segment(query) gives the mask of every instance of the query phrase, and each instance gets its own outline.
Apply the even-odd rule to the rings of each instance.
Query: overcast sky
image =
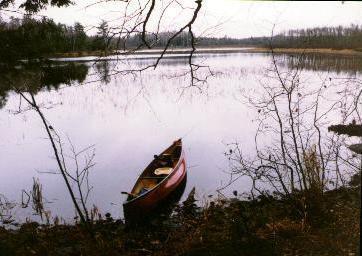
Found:
[[[204,0],[201,12],[194,27],[197,34],[207,31],[208,35],[236,37],[240,38],[254,36],[270,35],[273,24],[276,24],[276,32],[291,29],[321,26],[349,25],[352,23],[362,25],[362,2],[319,2],[255,1],[221,0]],[[112,1],[87,7],[90,3],[99,2],[99,0],[82,0],[76,5],[64,8],[51,8],[41,13],[52,18],[57,22],[72,24],[77,20],[88,27],[95,26],[100,23],[102,19],[109,20],[114,20],[113,25],[120,24],[120,18],[126,4],[121,1]],[[162,28],[165,30],[175,30],[182,24],[184,24],[191,13],[187,9],[182,11],[176,6],[172,6],[167,12],[163,19]],[[156,21],[159,16],[161,8],[161,0],[157,0],[156,11],[150,23],[148,29],[153,30],[156,26]],[[178,1],[190,7],[196,5],[194,0],[180,0]],[[162,2],[164,6],[171,0],[166,0]]]

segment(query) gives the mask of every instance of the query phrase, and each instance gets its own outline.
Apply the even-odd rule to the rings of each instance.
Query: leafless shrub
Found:
[[[278,57],[273,50],[272,43],[273,35],[270,43],[272,64],[271,68],[266,71],[264,78],[259,80],[260,87],[252,90],[249,95],[244,95],[245,103],[257,112],[255,120],[258,124],[255,139],[255,154],[245,155],[240,144],[236,143],[229,144],[225,154],[230,161],[230,169],[231,179],[227,186],[241,177],[249,177],[252,183],[251,195],[262,194],[270,190],[288,196],[298,191],[317,191],[322,193],[333,185],[337,187],[344,184],[348,176],[359,171],[359,159],[353,158],[352,154],[345,149],[346,141],[344,137],[328,133],[327,126],[336,120],[336,114],[342,113],[341,122],[345,123],[355,119],[361,121],[358,106],[360,99],[360,93],[356,94],[352,92],[360,92],[360,81],[355,78],[335,78],[330,75],[326,77],[319,77],[320,81],[319,86],[312,86],[303,78],[302,61],[303,51],[299,56],[298,63],[291,69],[284,69],[280,68]]]
[[[89,172],[95,164],[94,161],[95,153],[94,146],[92,145],[81,150],[77,151],[69,138],[67,139],[70,146],[70,154],[67,154],[64,149],[63,142],[59,134],[49,122],[44,115],[40,106],[38,105],[32,92],[22,87],[22,90],[16,89],[22,99],[26,101],[28,105],[25,110],[22,110],[19,105],[19,112],[33,110],[39,115],[50,141],[59,170],[55,172],[50,172],[53,174],[58,174],[62,176],[72,200],[74,206],[78,215],[79,215],[81,222],[86,223],[90,222],[89,213],[87,207],[87,203],[92,187],[89,182]],[[34,179],[33,189],[30,194],[25,191],[22,194],[22,207],[26,207],[29,203],[30,198],[32,201],[34,210],[43,220],[43,214],[49,223],[50,217],[50,212],[44,211],[44,208],[42,198],[42,190],[40,182]],[[84,166],[79,162],[82,157],[84,161]],[[72,165],[69,163],[68,159],[71,159]],[[72,184],[75,184],[76,189],[73,188]]]

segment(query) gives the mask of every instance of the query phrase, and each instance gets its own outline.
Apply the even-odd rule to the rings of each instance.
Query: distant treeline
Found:
[[[48,56],[57,53],[61,53],[79,51],[94,50],[105,49],[106,37],[108,28],[106,23],[102,23],[98,28],[98,35],[90,37],[86,34],[84,28],[80,23],[76,23],[72,26],[68,26],[60,23],[56,24],[52,19],[45,18],[38,20],[25,16],[23,19],[11,18],[8,22],[0,21],[0,61],[7,62],[14,60],[25,59],[31,59]]]
[[[141,34],[135,34],[125,38],[110,38],[110,31],[107,22],[103,21],[97,28],[97,33],[93,37],[86,34],[84,26],[80,23],[76,23],[72,26],[68,26],[60,23],[56,24],[52,19],[44,18],[38,20],[29,16],[25,16],[21,19],[17,18],[12,18],[6,22],[0,20],[0,62],[7,62],[22,59],[32,59],[50,56],[63,53],[106,50],[125,49],[131,49],[137,47],[142,44]],[[294,30],[290,30],[284,33],[279,34],[273,37],[272,46],[280,48],[309,48],[362,49],[362,27],[356,25],[352,25],[348,27],[328,27]],[[262,37],[239,39],[225,37],[221,38],[211,37],[200,37],[195,40],[198,47],[219,46],[231,46],[270,47],[270,37]],[[148,34],[146,40],[154,47],[164,47],[169,39],[175,32],[163,32],[156,35],[152,34]],[[170,47],[190,47],[191,37],[186,31],[172,40]]]
[[[362,26],[354,25],[353,24],[348,27],[344,27],[340,26],[336,27],[320,27],[308,29],[291,30],[275,35],[271,41],[270,37],[254,37],[242,39],[238,39],[226,37],[221,38],[211,37],[201,37],[197,38],[197,46],[249,46],[270,47],[270,42],[274,48],[321,48],[344,49],[362,49]],[[155,47],[162,47],[166,45],[168,39],[172,36],[174,32],[163,32],[157,36],[151,35],[147,38],[152,42]],[[185,47],[190,46],[191,39],[188,33],[184,32],[174,39],[170,45],[174,47]],[[138,46],[141,42],[141,35],[136,35],[127,39],[126,46],[131,47]]]
[[[225,36],[221,38],[211,37],[199,37],[195,39],[196,43],[196,46],[225,46],[240,45],[245,39],[240,39],[230,38]],[[167,42],[177,31],[171,31],[169,32],[162,32],[157,35],[151,34],[146,36],[147,41],[154,47],[162,47],[166,46]],[[182,32],[175,38],[171,42],[169,46],[172,47],[190,47],[191,41],[191,37],[188,32]],[[129,37],[125,40],[121,40],[119,45],[121,48],[133,48],[143,43],[142,42],[141,34],[137,34]]]
[[[308,29],[301,29],[291,30],[275,35],[272,41],[272,46],[276,48],[320,48],[343,49],[357,49],[362,50],[362,26],[352,24],[348,27],[336,26],[338,27],[320,27]],[[270,46],[270,37],[260,37],[256,38],[251,38],[243,41],[244,44],[248,44],[256,46]]]

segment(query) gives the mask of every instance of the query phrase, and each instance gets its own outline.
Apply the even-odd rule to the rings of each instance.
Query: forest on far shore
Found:
[[[8,21],[0,20],[0,62],[10,62],[22,59],[36,59],[42,57],[47,57],[62,53],[76,52],[125,50],[134,49],[143,44],[141,33],[137,33],[125,35],[120,35],[111,29],[106,21],[101,22],[97,27],[97,33],[94,35],[88,35],[84,26],[78,22],[71,26],[55,22],[49,18],[35,19],[30,16],[24,16],[22,19],[11,17]],[[225,37],[220,38],[214,37],[198,37],[196,43],[198,47],[228,46],[249,47],[270,47],[271,42],[274,48],[315,48],[348,49],[362,50],[362,26],[352,24],[348,27],[320,27],[307,29],[291,30],[273,36],[272,41],[270,37],[253,37],[241,39]],[[146,34],[147,40],[151,42],[152,47],[164,47],[168,39],[174,34],[174,30],[170,32],[161,32],[157,34]],[[170,47],[190,47],[191,38],[188,32],[183,32],[171,41]]]

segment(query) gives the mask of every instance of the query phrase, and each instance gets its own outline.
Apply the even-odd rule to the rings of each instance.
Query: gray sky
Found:
[[[236,37],[240,38],[254,36],[270,35],[273,24],[276,24],[276,32],[290,29],[323,26],[348,25],[352,23],[362,25],[362,2],[313,2],[261,1],[216,0],[215,0],[204,0],[202,10],[194,27],[197,34],[208,32],[207,35]],[[51,8],[41,13],[52,18],[57,22],[72,24],[77,20],[88,27],[97,26],[102,19],[109,20],[114,20],[112,26],[119,26],[121,21],[120,17],[125,6],[125,3],[120,1],[111,1],[106,3],[102,3],[87,7],[90,3],[99,2],[98,0],[82,0],[76,5],[65,8]],[[164,17],[161,27],[165,30],[175,30],[182,24],[184,24],[191,13],[191,10],[182,10],[176,6],[172,6],[167,11]],[[149,29],[155,29],[161,8],[161,4],[157,4],[155,9],[157,10],[150,22]],[[189,6],[196,6],[194,0],[179,0],[179,2]],[[162,4],[166,4],[171,0],[164,0]]]

